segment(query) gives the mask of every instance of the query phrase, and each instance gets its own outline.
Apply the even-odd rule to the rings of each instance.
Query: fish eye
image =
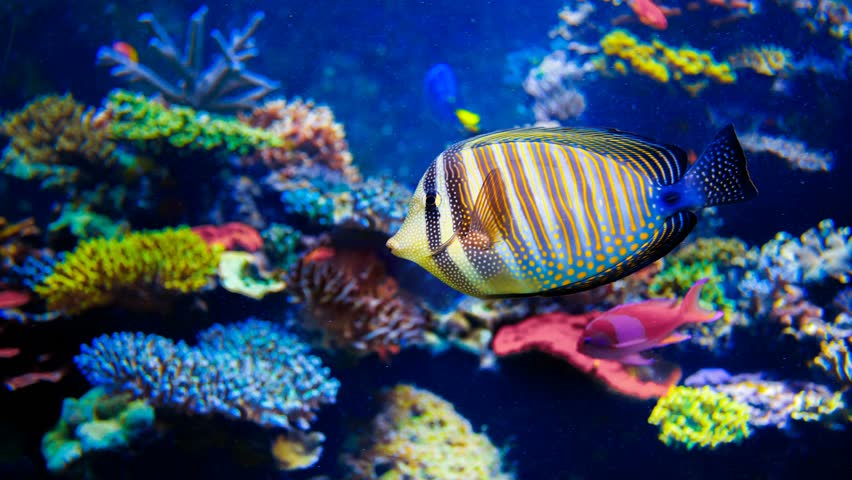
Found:
[[[440,195],[437,193],[430,193],[426,195],[426,199],[425,201],[427,208],[429,208],[436,207],[440,205]]]

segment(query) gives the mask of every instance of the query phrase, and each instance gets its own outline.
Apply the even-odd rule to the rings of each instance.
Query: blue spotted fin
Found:
[[[718,132],[711,143],[707,146],[697,161],[687,172],[684,176],[685,187],[700,197],[701,207],[735,203],[754,198],[758,192],[750,177],[747,167],[746,158],[735,131],[733,125],[728,125]]]

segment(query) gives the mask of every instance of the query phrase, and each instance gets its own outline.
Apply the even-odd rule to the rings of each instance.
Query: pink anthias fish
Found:
[[[681,342],[691,338],[688,334],[675,332],[676,329],[686,324],[712,322],[720,319],[724,312],[706,311],[699,306],[699,298],[702,287],[709,281],[705,278],[695,283],[689,290],[681,303],[677,306],[677,300],[650,300],[617,306],[595,318],[588,324],[578,342],[578,351],[590,357],[614,360],[627,364],[638,365],[649,365],[653,360],[642,357],[639,353],[649,349]]]

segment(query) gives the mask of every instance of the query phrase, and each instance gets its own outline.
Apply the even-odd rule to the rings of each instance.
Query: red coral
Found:
[[[227,250],[233,250],[238,247],[250,252],[255,252],[263,247],[263,242],[262,238],[257,230],[250,226],[239,222],[231,222],[219,226],[211,225],[200,225],[192,228],[193,232],[199,235],[204,241],[210,245],[217,244],[221,245]]]
[[[372,252],[355,250],[343,251],[327,246],[320,246],[299,260],[287,277],[288,290],[294,299],[303,304],[302,312],[307,328],[322,332],[326,347],[341,348],[357,354],[374,352],[385,358],[406,346],[421,343],[428,320],[426,312],[400,290],[396,280],[386,273],[383,263]]]
[[[595,359],[579,353],[577,347],[579,339],[585,327],[598,313],[593,312],[579,315],[571,315],[560,313],[550,313],[529,318],[518,324],[502,327],[495,336],[492,347],[498,357],[522,352],[533,349],[537,349],[566,360],[580,370],[595,377],[617,392],[639,399],[657,398],[665,395],[671,386],[677,383],[681,375],[680,370],[676,368],[662,379],[640,377],[638,373],[647,373],[647,368],[642,369],[624,365],[616,361]]]
[[[351,183],[360,180],[360,174],[352,164],[352,157],[346,141],[343,126],[335,121],[332,111],[327,106],[316,106],[313,101],[304,101],[297,99],[288,103],[284,100],[276,100],[267,102],[262,106],[253,110],[250,115],[240,115],[240,120],[251,126],[268,130],[280,136],[284,141],[284,146],[265,148],[243,159],[247,164],[261,161],[270,168],[276,170],[286,167],[320,165],[343,174]]]

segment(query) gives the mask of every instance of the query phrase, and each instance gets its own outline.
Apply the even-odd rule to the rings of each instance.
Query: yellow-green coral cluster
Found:
[[[627,62],[633,71],[662,83],[667,83],[672,79],[682,84],[688,91],[697,93],[706,84],[700,83],[709,79],[721,84],[730,84],[736,82],[736,75],[731,65],[726,62],[717,62],[709,51],[697,50],[691,47],[673,48],[658,40],[654,40],[650,43],[643,43],[636,37],[624,30],[617,29],[604,36],[600,41],[600,45],[606,57],[616,58],[609,67],[622,74],[628,73]]]
[[[109,130],[97,126],[93,119],[93,110],[77,103],[70,94],[61,97],[53,95],[41,97],[31,102],[23,110],[7,115],[0,124],[0,135],[9,137],[10,141],[0,160],[0,171],[27,180],[41,180],[44,187],[61,187],[77,181],[81,174],[81,166],[88,165],[95,167],[107,167],[115,163],[118,157],[116,144],[109,139]]]
[[[733,400],[725,394],[714,392],[709,386],[700,388],[675,387],[666,396],[659,399],[648,420],[650,424],[656,425],[660,428],[659,439],[667,445],[680,444],[689,449],[697,447],[704,448],[715,448],[722,444],[740,441],[750,435],[748,406]]]
[[[653,298],[674,298],[681,297],[686,294],[690,287],[703,278],[708,278],[710,282],[702,289],[700,298],[705,307],[714,310],[721,310],[724,314],[722,318],[714,322],[697,324],[691,327],[692,342],[711,350],[719,347],[719,342],[729,336],[734,325],[743,325],[747,323],[746,318],[736,310],[736,303],[725,295],[724,286],[725,278],[718,270],[715,264],[707,261],[699,261],[692,263],[687,263],[676,259],[667,263],[665,268],[654,277],[648,289],[648,295]]]
[[[158,293],[187,293],[199,290],[208,284],[216,273],[221,251],[220,247],[210,247],[197,235],[188,228],[136,232],[114,239],[99,238],[83,241],[60,262],[35,288],[35,292],[46,300],[48,309],[73,314],[95,307],[107,305],[116,302],[133,302],[154,303]]]
[[[408,385],[398,385],[387,394],[385,408],[373,422],[373,430],[368,438],[372,444],[352,461],[354,479],[408,480],[487,480],[510,480],[513,476],[502,471],[500,452],[490,441],[486,435],[475,433],[469,421],[457,413],[449,402],[427,391]]]
[[[745,47],[728,58],[733,68],[744,69],[750,69],[759,74],[767,76],[774,76],[788,72],[793,69],[793,55],[791,51],[782,47],[771,45]]]
[[[758,252],[748,249],[745,243],[737,238],[703,237],[684,244],[669,257],[670,260],[676,260],[687,263],[705,262],[718,265],[745,267],[748,260],[756,260]]]
[[[160,149],[166,144],[178,149],[207,151],[221,149],[234,153],[245,155],[256,149],[271,147],[283,147],[284,141],[276,134],[262,129],[250,127],[234,118],[228,118],[182,106],[169,106],[141,95],[121,90],[114,90],[108,97],[105,115],[111,117],[110,130],[115,139],[132,141],[145,148],[156,151]]]

